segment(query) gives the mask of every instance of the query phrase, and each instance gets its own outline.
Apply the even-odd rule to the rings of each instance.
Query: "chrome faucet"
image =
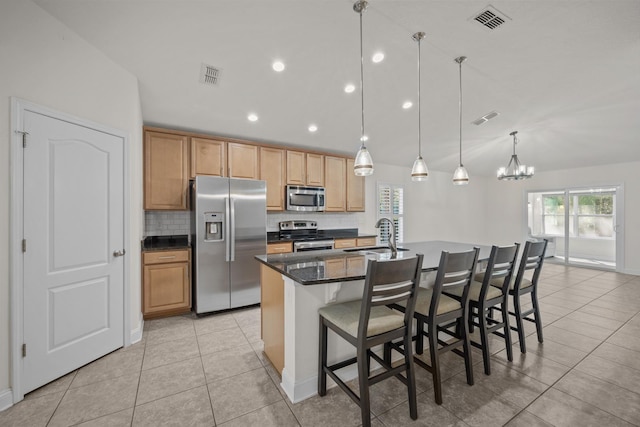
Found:
[[[389,223],[390,232],[388,236],[388,244],[392,255],[392,259],[397,257],[397,251],[395,231],[395,226],[393,222],[388,218],[382,218],[377,221],[375,228],[380,228],[381,223],[385,221]]]

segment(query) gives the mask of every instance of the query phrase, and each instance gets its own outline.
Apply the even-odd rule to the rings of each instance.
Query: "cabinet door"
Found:
[[[228,161],[229,177],[252,179],[259,179],[259,147],[253,145],[238,143],[228,143]]]
[[[226,157],[225,142],[212,139],[200,138],[191,137],[191,176],[193,179],[197,175],[225,176],[226,162]]]
[[[347,159],[329,156],[325,156],[325,211],[336,211],[338,212],[346,210],[346,185],[345,180],[346,164],[346,160]]]
[[[306,166],[305,153],[296,151],[287,150],[286,159],[286,183],[292,185],[306,185]]]
[[[285,174],[285,151],[280,149],[260,147],[260,179],[266,180],[266,206],[268,211],[280,211],[284,210]]]
[[[283,242],[281,243],[271,243],[267,244],[267,254],[289,253],[293,252],[292,242]]]
[[[347,211],[354,211],[365,212],[365,176],[357,176],[353,173],[354,159],[346,159],[346,172],[347,192],[346,196],[347,204]]]
[[[306,153],[306,184],[310,186],[318,186],[322,187],[325,185],[324,170],[324,155],[316,154]]]
[[[189,262],[181,262],[179,263],[153,264],[144,266],[143,281],[143,313],[145,317],[152,317],[164,314],[173,314],[184,311],[189,311],[191,304],[190,297]]]
[[[188,168],[188,137],[186,136],[147,131],[145,135],[144,148],[144,209],[151,210],[184,210],[188,208],[187,197],[189,173]]]
[[[335,239],[334,244],[334,248],[337,249],[353,248],[356,247],[356,239],[354,238],[352,239]]]

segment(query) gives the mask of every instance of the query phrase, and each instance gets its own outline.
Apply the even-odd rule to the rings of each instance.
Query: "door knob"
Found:
[[[123,248],[122,250],[117,250],[113,252],[113,256],[116,257],[124,256],[126,252]]]

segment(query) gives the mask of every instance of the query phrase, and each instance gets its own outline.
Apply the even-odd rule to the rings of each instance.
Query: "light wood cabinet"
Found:
[[[226,164],[226,142],[213,139],[191,137],[191,178],[195,178],[196,175],[225,176]]]
[[[346,209],[346,185],[345,181],[346,177],[346,159],[341,157],[325,156],[325,211],[332,212],[344,212]]]
[[[366,257],[362,256],[346,258],[346,264],[347,274],[351,276],[352,275],[366,275],[365,262]]]
[[[240,143],[233,143],[229,142],[227,146],[228,152],[228,176],[236,178],[259,179],[259,146]]]
[[[189,174],[188,168],[189,144],[189,138],[186,136],[147,131],[144,136],[144,210],[188,210],[188,199],[187,195]]]
[[[290,253],[294,250],[293,249],[292,242],[281,242],[277,243],[271,243],[267,244],[267,254]]]
[[[284,191],[285,193],[285,150],[265,147],[260,147],[260,179],[266,181],[266,205],[268,211],[283,211],[285,207]]]
[[[261,264],[261,335],[264,345],[264,353],[277,371],[281,376],[284,365],[284,284],[281,274],[269,267]]]
[[[376,246],[377,242],[377,241],[376,237],[364,237],[362,238],[357,238],[356,245],[358,247],[365,247]]]
[[[335,239],[334,242],[334,248],[337,249],[341,249],[352,248],[356,247],[356,238],[348,238],[346,239]]]
[[[325,186],[324,171],[324,155],[304,152],[287,150],[287,164],[286,168],[287,172],[287,184],[292,185]]]
[[[142,297],[143,303],[143,315],[145,319],[155,317],[167,316],[190,311],[191,307],[190,262],[190,249],[183,250],[148,252],[143,252],[143,293]]]
[[[325,185],[324,166],[324,155],[310,153],[306,153],[306,185],[311,186],[318,186],[322,187]]]
[[[365,177],[361,176],[357,176],[353,173],[354,159],[346,159],[346,210],[352,212],[365,212]]]
[[[286,155],[286,183],[290,185],[306,185],[306,164],[305,153],[303,152],[287,150]]]
[[[346,264],[344,258],[337,258],[333,259],[325,259],[325,276],[328,278],[336,278],[345,277],[346,273]]]

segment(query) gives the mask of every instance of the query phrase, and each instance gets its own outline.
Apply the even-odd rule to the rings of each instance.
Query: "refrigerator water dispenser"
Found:
[[[223,241],[224,239],[223,231],[224,227],[224,214],[220,212],[205,212],[204,215],[205,228],[205,232],[204,241],[207,242]]]

